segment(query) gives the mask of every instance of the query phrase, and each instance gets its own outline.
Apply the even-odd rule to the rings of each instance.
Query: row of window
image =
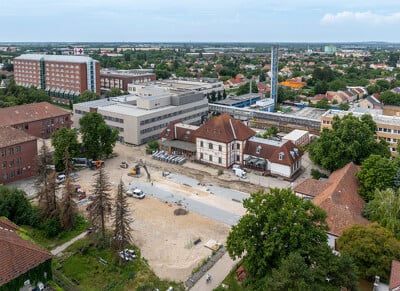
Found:
[[[4,149],[1,149],[0,153],[1,157],[11,156],[15,154],[13,153],[21,153],[21,146],[16,146],[15,148],[13,147],[9,147],[8,149],[2,148]]]
[[[120,118],[109,116],[103,115],[103,119],[106,120],[107,120],[120,123],[124,123],[124,120]]]
[[[23,175],[22,174],[22,169],[20,168],[16,170],[16,173],[15,170],[13,170],[8,173],[3,173],[2,177],[3,181],[6,181],[7,180],[15,177],[15,172],[17,176]]]
[[[140,131],[140,134],[144,134],[149,132],[156,131],[160,129],[165,128],[167,125],[168,127],[169,122],[164,122],[164,123],[147,128]],[[203,115],[203,113],[197,113],[195,114],[180,118],[179,119],[184,122],[185,121],[198,117]]]
[[[140,122],[140,125],[144,125],[150,123],[151,123],[168,118],[173,117],[184,114],[190,112],[205,108],[207,108],[207,112],[208,110],[208,104],[204,104],[204,105],[195,106],[190,108],[174,112],[166,114],[152,118],[147,119]],[[202,115],[204,114],[199,114]]]
[[[399,129],[395,129],[385,128],[379,127],[378,130],[378,132],[390,133],[395,134],[400,134],[400,129],[398,130]]]
[[[116,129],[120,132],[124,132],[124,128],[119,127],[115,126],[109,125],[110,128]]]
[[[50,125],[50,124],[52,125],[56,123],[63,123],[69,120],[69,117],[58,117],[50,119],[42,120],[41,124],[45,126],[46,125]]]
[[[76,66],[72,65],[56,64],[50,64],[46,63],[46,67],[54,67],[58,68],[58,67],[62,68],[66,67],[64,68],[69,68],[74,69],[72,68],[79,69],[79,65],[74,65]]]
[[[14,160],[10,160],[9,162],[5,161],[2,162],[2,169],[3,169],[7,168],[7,164],[10,167],[14,167]],[[21,162],[21,158],[19,157],[18,156],[15,160],[15,164],[19,165]]]
[[[213,162],[213,156],[211,155],[209,155],[209,161],[212,162]],[[221,164],[222,164],[222,158],[220,157],[218,157],[218,163]],[[202,153],[200,153],[200,159],[203,160],[204,158],[204,154]]]

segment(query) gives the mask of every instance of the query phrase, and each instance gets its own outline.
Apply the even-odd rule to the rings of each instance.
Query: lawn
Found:
[[[79,289],[86,290],[154,290],[157,288],[160,290],[166,290],[171,286],[176,290],[184,290],[183,285],[173,282],[161,281],[151,270],[144,259],[140,257],[140,251],[136,248],[131,246],[130,249],[134,249],[138,258],[123,264],[118,256],[114,256],[112,252],[109,248],[101,249],[96,249],[88,238],[86,238],[77,242],[64,251],[64,256],[53,260],[53,267],[56,276],[60,273],[69,279],[70,283],[74,283]]]

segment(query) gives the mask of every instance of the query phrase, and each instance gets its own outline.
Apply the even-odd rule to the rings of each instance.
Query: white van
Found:
[[[142,190],[141,190],[137,188],[133,189],[130,189],[126,191],[127,196],[129,196],[135,198],[141,199],[145,198],[145,195]]]

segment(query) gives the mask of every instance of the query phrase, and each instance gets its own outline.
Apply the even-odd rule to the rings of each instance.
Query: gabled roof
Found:
[[[328,187],[329,185],[330,184],[325,181],[324,181],[313,179],[306,179],[301,182],[293,188],[293,191],[299,193],[309,196],[314,197],[316,196]]]
[[[52,255],[47,251],[42,249],[31,242],[23,239],[13,230],[1,226],[0,229],[0,286],[16,278],[46,261],[52,258]],[[3,219],[1,219],[3,224],[4,223]]]
[[[240,121],[235,119],[228,114],[222,114],[212,118],[198,128],[195,132],[196,137],[214,141],[219,142],[227,143],[231,142],[235,140],[243,141],[255,135],[255,131],[254,131],[245,125]]]
[[[361,224],[365,225],[369,224],[368,220],[362,217],[361,212],[365,204],[358,192],[359,183],[355,175],[359,168],[355,164],[351,162],[341,169],[337,170],[331,174],[327,182],[329,186],[320,193],[313,199],[313,203],[325,210],[328,216],[327,221],[331,233],[339,236],[345,228],[349,227],[355,224]]]
[[[398,261],[393,260],[392,262],[390,279],[389,286],[389,290],[391,291],[395,289],[396,288],[400,288],[400,262]]]
[[[161,138],[165,138],[171,140],[176,140],[188,142],[193,143],[195,143],[195,131],[199,128],[198,126],[190,125],[183,124],[182,122],[178,121],[174,121],[169,124],[161,133]]]
[[[293,165],[296,161],[300,159],[303,154],[303,152],[298,149],[291,141],[285,141],[281,147],[276,149],[270,158],[269,161],[273,163],[281,164],[289,166]]]
[[[42,102],[38,103],[34,103],[15,106],[4,108],[0,108],[0,125],[4,126],[7,125],[13,125],[40,120],[47,118],[57,117],[69,114],[69,112],[51,104],[47,102]]]
[[[0,148],[2,148],[34,140],[38,139],[37,138],[21,130],[16,129],[10,126],[1,126],[0,124]]]

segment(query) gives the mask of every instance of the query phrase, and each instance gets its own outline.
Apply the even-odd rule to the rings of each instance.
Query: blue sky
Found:
[[[400,0],[247,0],[145,0],[141,1],[129,0],[2,0],[0,4],[0,18],[3,24],[0,35],[0,42],[34,41],[107,42],[117,41],[138,42],[336,42],[377,41],[400,42],[398,31],[400,24]]]

